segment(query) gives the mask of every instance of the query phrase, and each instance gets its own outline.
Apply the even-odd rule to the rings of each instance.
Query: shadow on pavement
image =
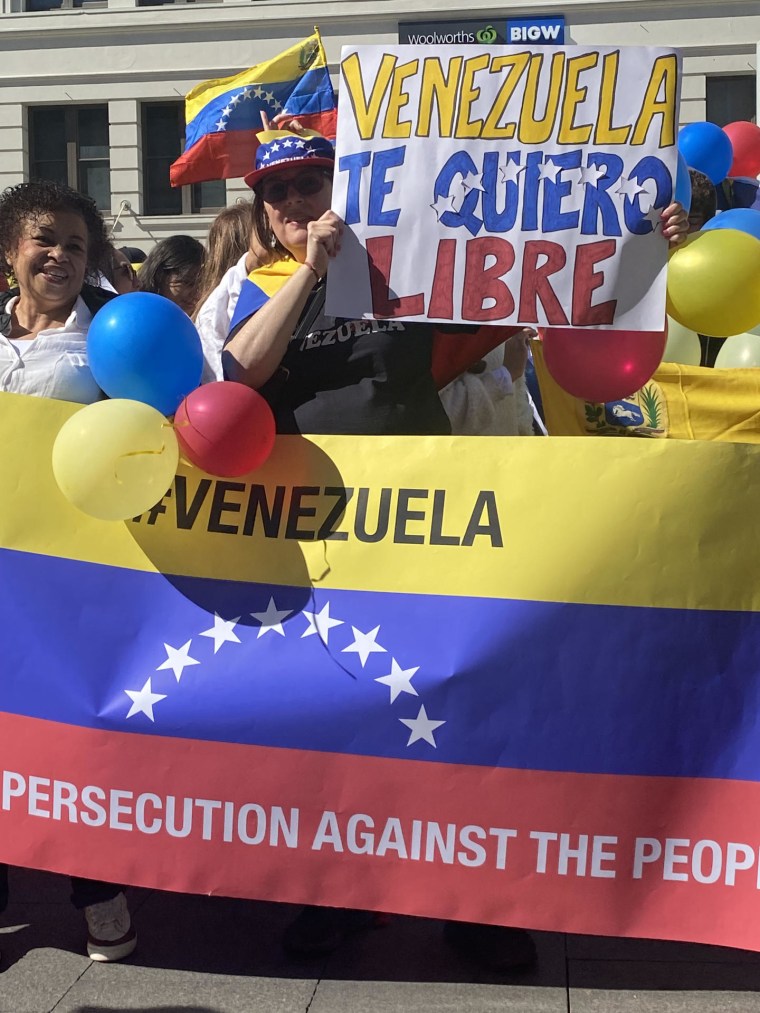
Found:
[[[467,963],[445,944],[440,921],[394,915],[387,926],[354,935],[326,960],[298,961],[288,958],[281,948],[282,934],[299,909],[289,905],[129,889],[128,894],[139,941],[136,953],[126,964],[133,967],[268,979],[374,982],[505,984],[547,988],[625,991],[760,991],[760,954],[703,945],[670,942],[534,933],[539,956],[536,968],[495,976]],[[12,870],[11,904],[0,920],[0,947],[4,971],[35,949],[52,948],[70,961],[83,958],[85,935],[83,917],[68,902],[68,881],[63,877],[25,870]],[[118,1007],[84,1005],[75,1013],[122,1013]],[[211,1006],[171,1006],[182,1013],[218,1013]],[[168,1006],[145,1007],[142,1013],[157,1013]]]

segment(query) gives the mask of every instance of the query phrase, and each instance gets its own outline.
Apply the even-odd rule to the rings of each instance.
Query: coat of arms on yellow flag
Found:
[[[569,394],[554,381],[546,367],[540,341],[534,341],[531,347],[542,398],[546,424],[550,436],[581,436],[587,435],[706,440],[749,443],[760,443],[760,369],[716,369],[662,362],[650,381],[643,388],[620,400],[599,404],[584,401]]]

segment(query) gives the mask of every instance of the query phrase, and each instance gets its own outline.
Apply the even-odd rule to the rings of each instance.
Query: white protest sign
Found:
[[[667,243],[662,234],[660,213],[671,202],[677,166],[677,112],[681,62],[674,51],[654,48],[556,47],[357,46],[343,48],[333,208],[347,223],[343,249],[329,271],[326,312],[350,318],[392,317],[446,322],[568,326],[658,331],[664,327]]]

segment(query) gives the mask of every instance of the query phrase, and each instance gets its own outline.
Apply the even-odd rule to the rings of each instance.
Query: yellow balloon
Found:
[[[724,337],[748,331],[760,323],[760,240],[746,233],[728,229],[715,229],[691,235],[670,255],[667,280],[667,313],[687,329],[706,335]]]
[[[53,448],[52,462],[55,478],[64,496],[84,513],[103,520],[124,520],[135,516],[150,508],[162,498],[171,484],[177,469],[179,452],[176,436],[171,425],[161,413],[147,404],[126,399],[114,399],[93,403],[76,412],[60,429]]]
[[[701,361],[701,347],[698,334],[682,325],[675,320],[669,317],[668,322],[667,339],[663,361],[690,365],[699,365]]]
[[[716,368],[743,368],[760,367],[760,333],[749,332],[732,336],[725,339],[715,361]]]

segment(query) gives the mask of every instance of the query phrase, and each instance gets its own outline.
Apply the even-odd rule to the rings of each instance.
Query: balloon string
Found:
[[[321,582],[328,576],[331,571],[331,566],[327,557],[327,545],[326,540],[322,540],[323,554],[323,561],[324,567],[320,574],[316,576],[312,576],[309,572],[309,579],[312,584],[316,584]]]
[[[137,450],[120,454],[115,463],[114,474],[114,479],[118,484],[123,485],[124,483],[118,474],[118,464],[121,459],[145,455],[154,456],[160,456],[165,453],[166,449],[165,445],[159,450]]]

